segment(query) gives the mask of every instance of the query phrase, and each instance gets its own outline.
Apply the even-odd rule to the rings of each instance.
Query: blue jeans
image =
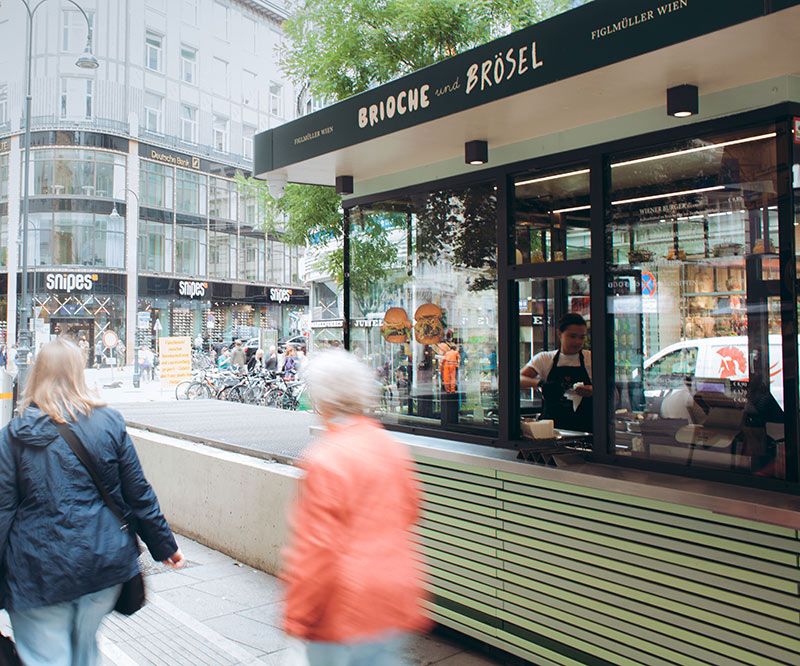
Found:
[[[307,642],[307,651],[309,666],[404,666],[408,663],[406,657],[406,646],[409,635],[401,633],[394,633],[378,639],[364,642],[350,643]]]
[[[24,666],[96,666],[101,663],[96,638],[98,629],[104,617],[112,611],[121,590],[121,585],[116,585],[100,591],[82,596],[72,601],[21,611],[9,611],[16,647]]]

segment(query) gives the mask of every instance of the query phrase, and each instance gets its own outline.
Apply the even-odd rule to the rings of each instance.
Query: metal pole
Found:
[[[41,0],[32,8],[27,0],[21,0],[26,9],[27,19],[26,90],[24,123],[24,164],[22,210],[22,238],[21,275],[22,283],[20,317],[16,357],[15,361],[18,369],[17,388],[19,398],[23,395],[28,373],[28,362],[31,351],[32,340],[30,327],[31,311],[28,292],[28,242],[29,220],[29,184],[32,94],[32,58],[33,20],[36,12],[46,0]],[[80,11],[86,22],[88,31],[86,51],[77,64],[84,67],[97,68],[97,62],[91,54],[92,34],[92,25],[87,13],[73,0],[66,0]],[[87,53],[93,62],[87,62]]]
[[[141,382],[141,370],[139,352],[139,342],[138,337],[139,333],[138,310],[139,291],[138,274],[135,283],[134,306],[136,314],[136,324],[134,336],[134,361],[133,386],[139,389]],[[131,189],[126,187],[126,192],[130,193],[136,200],[135,223],[135,227],[130,232],[135,233],[138,239],[139,210],[140,206],[139,196]],[[127,223],[128,212],[126,208],[126,227]],[[133,266],[128,266],[129,271],[133,269]],[[137,274],[138,272],[138,259],[136,260],[137,266]]]
[[[22,228],[22,254],[21,258],[22,268],[21,272],[22,280],[20,319],[16,357],[16,363],[18,371],[18,397],[22,397],[24,391],[28,370],[28,361],[31,345],[30,316],[28,300],[28,241],[29,219],[29,177],[32,97],[31,89],[32,67],[33,13],[26,1],[22,0],[28,13],[27,22],[26,95],[25,105],[23,197],[22,204],[23,223]]]

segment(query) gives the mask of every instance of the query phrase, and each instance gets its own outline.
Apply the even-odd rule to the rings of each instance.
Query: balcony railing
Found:
[[[105,131],[117,134],[127,135],[129,126],[127,122],[103,118],[92,118],[84,119],[62,118],[56,115],[31,116],[31,130],[38,131],[51,129],[54,130],[72,130],[95,131]],[[20,123],[20,128],[24,128],[24,115]]]

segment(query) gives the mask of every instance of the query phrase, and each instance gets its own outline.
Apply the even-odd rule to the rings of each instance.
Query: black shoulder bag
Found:
[[[99,476],[98,472],[90,455],[80,440],[66,423],[57,423],[56,425],[62,437],[68,444],[73,452],[87,470],[105,503],[121,524],[121,531],[130,532],[130,527],[119,507],[110,495]],[[145,602],[145,588],[143,575],[140,571],[132,578],[124,583],[114,609],[118,612],[125,615],[131,615],[141,609]],[[136,535],[132,532],[131,537],[136,541]]]

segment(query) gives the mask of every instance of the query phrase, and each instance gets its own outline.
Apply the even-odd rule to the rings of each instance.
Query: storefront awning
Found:
[[[494,148],[544,136],[665,105],[666,89],[687,82],[699,86],[701,96],[797,72],[800,49],[796,26],[800,25],[800,0],[671,0],[598,0],[255,136],[255,176],[285,175],[289,182],[333,185],[337,175],[352,175],[357,182],[462,157],[466,140],[488,140],[490,165]]]

